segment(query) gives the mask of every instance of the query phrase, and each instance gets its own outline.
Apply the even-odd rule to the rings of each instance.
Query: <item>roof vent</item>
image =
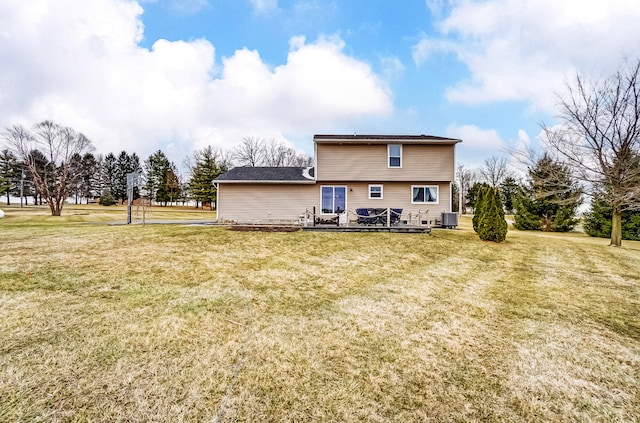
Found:
[[[312,167],[308,167],[303,169],[302,174],[303,177],[310,180],[314,180],[314,179],[310,174],[310,170],[314,168]]]

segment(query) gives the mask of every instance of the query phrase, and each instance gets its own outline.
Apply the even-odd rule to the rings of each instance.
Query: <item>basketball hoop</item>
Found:
[[[128,205],[128,209],[127,224],[131,224],[132,220],[131,219],[131,215],[132,205],[133,201],[134,187],[140,188],[143,184],[143,174],[136,172],[132,173],[127,173],[127,189]]]

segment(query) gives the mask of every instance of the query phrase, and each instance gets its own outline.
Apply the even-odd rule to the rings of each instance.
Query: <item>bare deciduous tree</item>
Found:
[[[462,200],[460,205],[462,214],[467,214],[466,205],[466,201],[468,192],[471,187],[477,180],[475,173],[471,170],[466,168],[464,164],[459,164],[456,169],[456,176],[460,191],[460,196]]]
[[[82,134],[77,132],[70,128],[61,126],[50,121],[44,121],[35,125],[33,134],[22,126],[16,125],[7,128],[3,136],[15,154],[26,164],[36,189],[43,196],[50,208],[52,216],[60,216],[65,201],[69,194],[70,183],[73,176],[71,171],[73,156],[77,157],[92,149],[91,142]],[[48,161],[44,167],[38,165],[34,158],[33,151],[41,151]]]
[[[265,144],[265,166],[278,167],[306,167],[311,165],[312,161],[309,157],[282,143],[280,143],[275,140],[272,140]]]
[[[241,166],[258,167],[256,166],[279,167],[288,167],[293,166],[302,167],[311,166],[312,159],[305,155],[296,151],[295,149],[273,139],[267,140],[261,138],[245,137],[242,142],[234,151],[233,156],[237,164]]]
[[[512,175],[508,168],[507,163],[507,159],[504,157],[492,156],[486,159],[485,158],[483,165],[480,170],[480,173],[484,180],[493,187],[497,187],[508,177]]]
[[[241,144],[236,147],[233,154],[234,161],[240,166],[244,166],[255,167],[263,165],[265,154],[265,143],[264,139],[253,137],[244,137]]]
[[[614,74],[604,79],[591,81],[580,75],[576,75],[575,80],[567,84],[568,94],[559,98],[559,113],[557,117],[561,124],[555,127],[543,127],[548,147],[560,158],[574,168],[578,177],[609,203],[612,208],[612,229],[610,246],[622,246],[622,230],[621,217],[624,210],[640,209],[640,59],[632,63],[628,62]]]

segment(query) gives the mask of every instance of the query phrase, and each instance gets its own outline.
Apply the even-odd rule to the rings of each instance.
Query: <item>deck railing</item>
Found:
[[[315,207],[311,209],[306,208],[303,214],[300,215],[300,223],[305,227],[309,226],[309,222],[313,227],[317,224],[335,224],[337,227],[343,225],[348,227],[353,224],[362,225],[358,222],[364,219],[372,219],[371,224],[376,225],[380,223],[387,227],[391,227],[392,222],[402,223],[405,222],[409,225],[422,226],[429,226],[427,219],[429,209],[424,210],[420,209],[416,211],[403,212],[399,213],[392,208],[379,208],[380,212],[373,214],[367,213],[367,215],[358,214],[357,211],[348,209],[327,219],[321,220],[316,214]],[[407,219],[402,219],[403,214]]]

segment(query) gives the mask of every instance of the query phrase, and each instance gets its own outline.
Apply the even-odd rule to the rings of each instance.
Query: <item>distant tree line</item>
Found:
[[[50,121],[43,121],[29,129],[17,124],[7,128],[1,135],[7,145],[0,150],[0,193],[10,206],[12,197],[20,198],[21,204],[29,205],[29,196],[34,205],[48,204],[53,215],[60,215],[65,201],[71,198],[76,204],[94,202],[97,198],[104,206],[128,201],[127,175],[137,173],[142,175],[143,184],[133,188],[133,200],[144,196],[159,205],[166,206],[193,201],[196,207],[208,206],[213,211],[217,193],[213,180],[233,166],[311,166],[312,159],[275,140],[247,137],[233,150],[224,150],[210,146],[204,147],[184,159],[183,163],[187,170],[187,175],[181,175],[176,165],[160,150],[153,153],[143,162],[136,153],[121,151],[117,156],[113,153],[94,155],[92,143],[82,134]]]

